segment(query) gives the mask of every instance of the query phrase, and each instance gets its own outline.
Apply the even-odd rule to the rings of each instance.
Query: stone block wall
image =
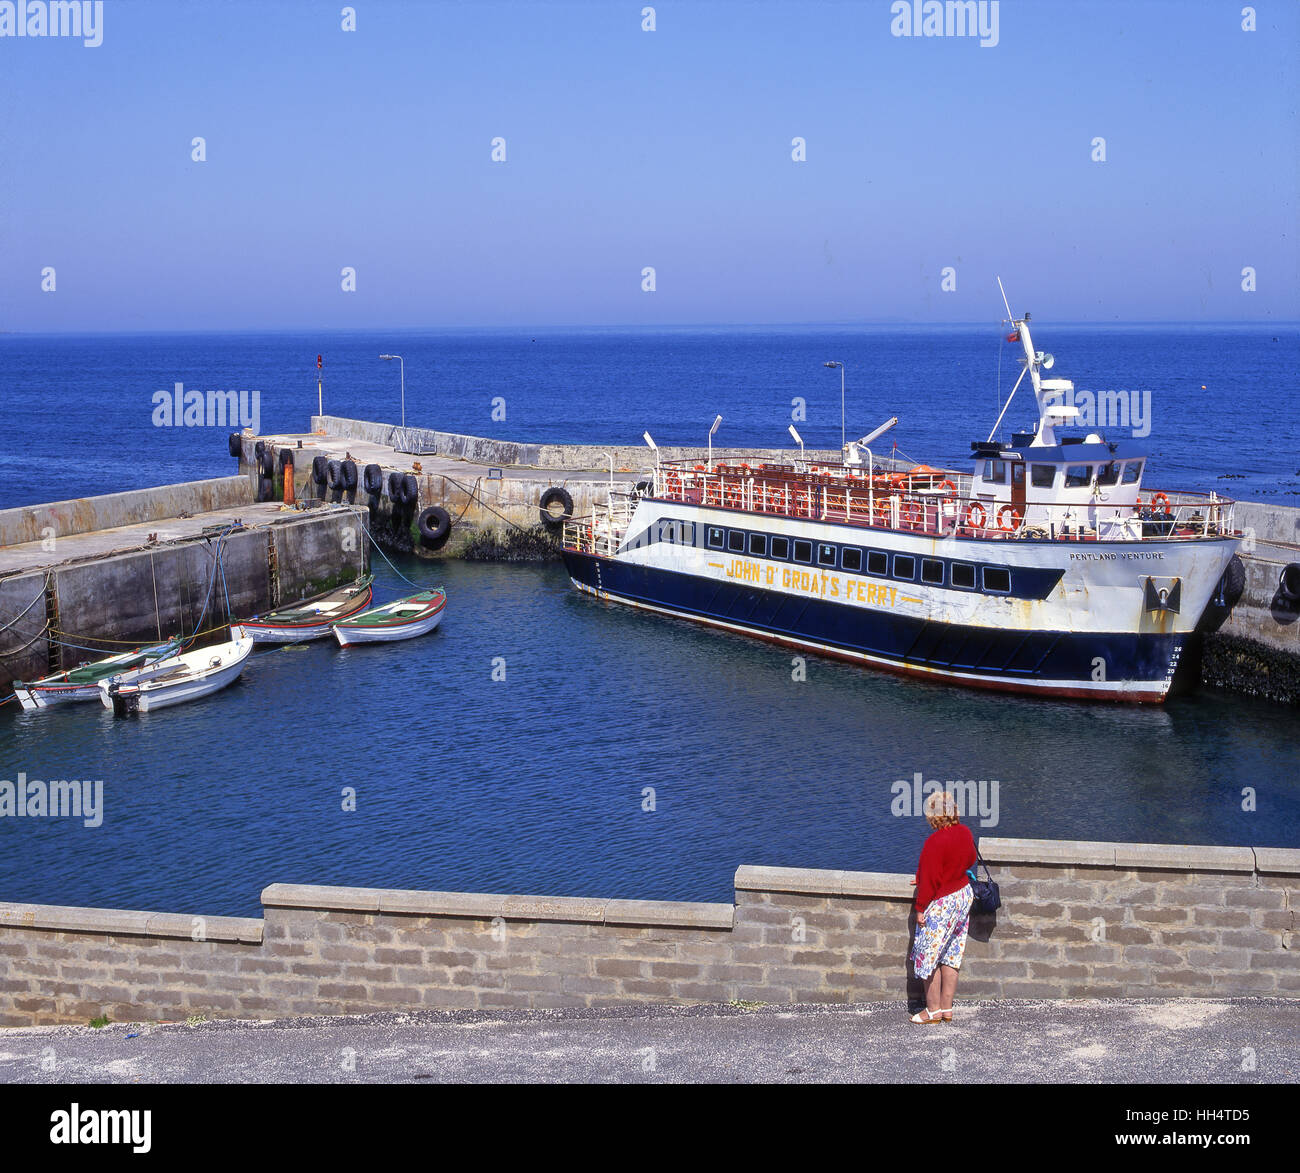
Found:
[[[716,1002],[839,1003],[915,998],[920,988],[908,972],[912,887],[907,875],[742,866],[736,873],[734,905],[272,885],[263,892],[264,918],[231,918],[33,905],[0,905],[0,1025],[86,1021],[104,1013],[115,1021],[168,1021],[194,1016],[262,1018],[420,1008],[573,1007],[648,1001],[683,1004]],[[984,839],[980,847],[1001,886],[1004,906],[995,916],[974,918],[958,996],[1051,998],[1300,995],[1300,854],[1299,850]]]

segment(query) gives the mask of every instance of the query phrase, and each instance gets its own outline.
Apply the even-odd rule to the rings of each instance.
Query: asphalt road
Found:
[[[1300,1083],[1300,1000],[1187,1000],[1010,1001],[959,1004],[953,1025],[914,1027],[899,1002],[839,1007],[623,1007],[599,1010],[401,1013],[259,1022],[230,1020],[193,1023],[0,1029],[0,1083],[96,1083],[709,1082],[1079,1082]]]

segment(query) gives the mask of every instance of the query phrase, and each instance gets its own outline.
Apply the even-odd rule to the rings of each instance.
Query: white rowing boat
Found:
[[[180,640],[170,640],[159,644],[116,655],[94,662],[88,662],[31,683],[14,681],[14,691],[23,710],[32,711],[66,703],[97,700],[100,696],[99,683],[106,678],[139,668],[145,668],[176,655],[182,646]]]
[[[103,705],[119,716],[138,711],[146,712],[206,696],[225,687],[238,678],[255,643],[237,625],[231,628],[232,640],[181,654],[161,664],[120,674],[98,683]]]
[[[341,646],[370,642],[388,642],[409,639],[425,634],[435,629],[441,621],[446,602],[445,592],[439,589],[422,592],[370,610],[354,618],[334,625],[333,631]]]

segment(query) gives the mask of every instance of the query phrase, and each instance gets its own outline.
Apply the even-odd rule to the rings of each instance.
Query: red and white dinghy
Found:
[[[421,592],[372,609],[354,618],[334,625],[333,630],[340,645],[344,647],[359,643],[399,641],[423,635],[435,629],[441,621],[446,603],[445,590],[435,589]]]
[[[256,643],[288,644],[308,641],[328,636],[333,624],[361,615],[371,605],[373,576],[366,575],[355,582],[315,600],[301,603],[243,621],[241,625],[248,637]]]

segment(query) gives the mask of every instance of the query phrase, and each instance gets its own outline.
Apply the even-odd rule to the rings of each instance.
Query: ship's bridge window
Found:
[[[837,559],[837,547],[832,544],[823,544],[818,545],[818,564],[824,566],[828,566],[835,567]]]
[[[950,577],[952,586],[957,588],[974,589],[975,585],[975,567],[969,564],[953,562],[951,566]]]
[[[997,593],[1009,593],[1011,588],[1010,573],[1009,569],[1003,567],[983,566],[982,571],[983,586],[986,591]]]
[[[922,581],[928,584],[937,585],[942,585],[944,580],[944,565],[942,561],[931,559],[922,559]]]
[[[745,531],[731,530],[728,533],[728,549],[730,552],[743,553],[745,549],[746,539]]]
[[[767,553],[767,536],[762,534],[749,534],[749,555],[757,557],[765,557]]]
[[[914,580],[915,574],[915,560],[912,556],[900,555],[895,555],[893,559],[893,577],[910,581]]]
[[[790,542],[789,538],[780,536],[772,536],[770,543],[770,549],[771,557],[776,559],[787,560],[789,557],[789,550]]]
[[[1085,487],[1092,481],[1093,465],[1071,465],[1066,467],[1064,484],[1065,488],[1076,488]]]
[[[842,552],[842,568],[847,571],[860,572],[862,567],[862,552],[859,548],[845,547]]]
[[[709,527],[707,533],[707,544],[709,548],[721,550],[724,546],[725,542],[725,530],[720,527]]]
[[[888,574],[888,559],[886,553],[882,551],[872,550],[868,551],[867,568],[868,573],[873,575],[884,576]]]
[[[794,561],[804,563],[811,563],[812,559],[812,545],[811,541],[805,540],[795,540],[794,545]]]
[[[1124,469],[1123,476],[1123,485],[1137,484],[1141,477],[1143,462],[1142,460],[1135,460],[1127,463]]]
[[[1097,479],[1098,486],[1109,486],[1117,484],[1119,480],[1121,464],[1114,461],[1098,466]]]
[[[1055,474],[1055,466],[1048,464],[1036,464],[1031,465],[1031,477],[1032,485],[1036,488],[1049,488],[1053,485]]]
[[[986,460],[983,478],[987,483],[1002,484],[1006,483],[1006,461],[990,459]]]

